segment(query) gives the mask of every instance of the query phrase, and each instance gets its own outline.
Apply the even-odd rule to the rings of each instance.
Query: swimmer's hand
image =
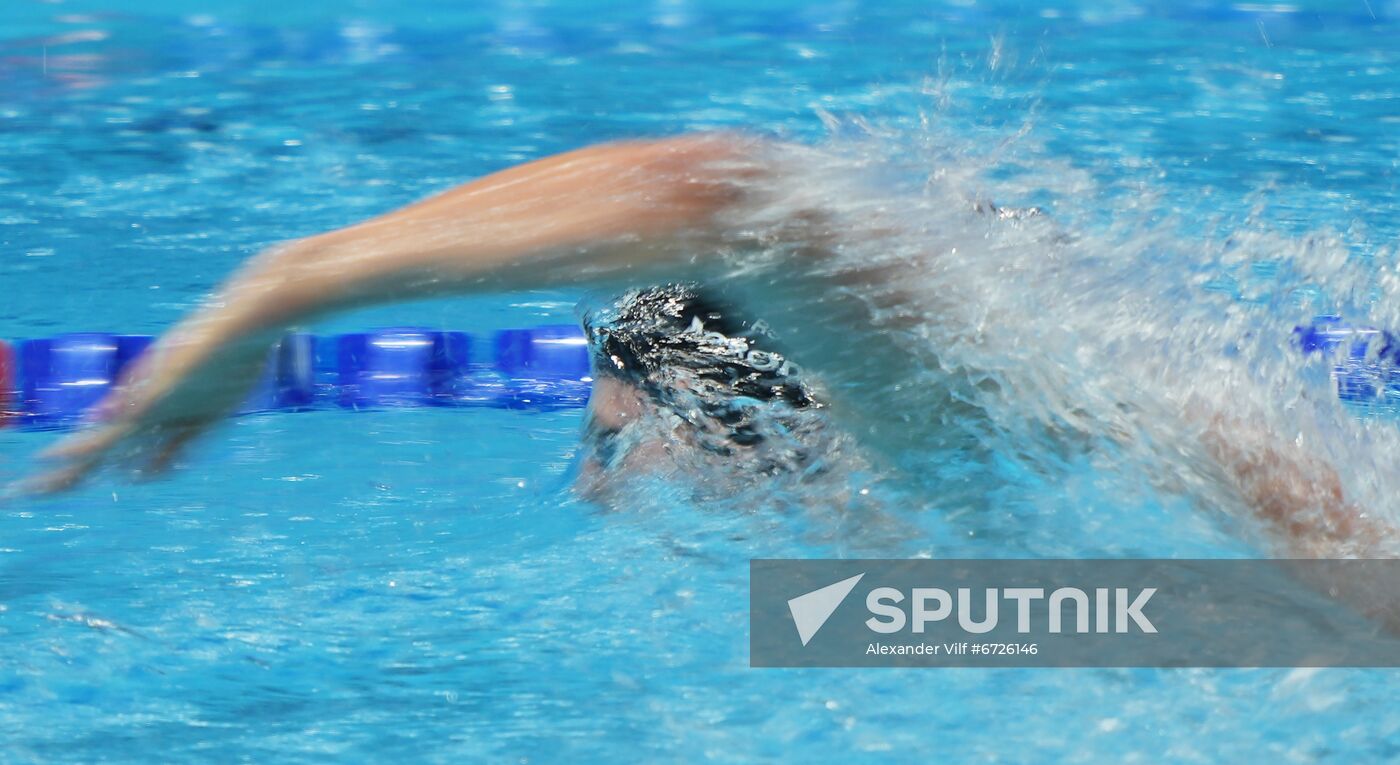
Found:
[[[18,486],[20,493],[53,493],[71,488],[102,466],[110,463],[131,469],[141,476],[154,476],[166,471],[185,445],[232,411],[247,395],[265,364],[271,340],[263,334],[237,338],[215,336],[201,317],[171,332],[132,365],[115,391],[94,411],[95,422],[87,429],[64,439],[40,456],[51,463],[48,470]]]
[[[273,340],[291,325],[328,312],[365,304],[447,294],[611,281],[692,278],[699,254],[713,251],[726,236],[719,213],[743,201],[748,183],[765,172],[763,142],[732,135],[700,135],[590,147],[510,168],[369,221],[274,248],[255,259],[221,288],[209,305],[185,321],[138,361],[115,393],[99,406],[98,422],[90,429],[64,440],[46,455],[56,464],[23,488],[43,493],[67,490],[107,463],[130,465],[149,475],[166,469],[186,444],[236,407],[254,382]]]

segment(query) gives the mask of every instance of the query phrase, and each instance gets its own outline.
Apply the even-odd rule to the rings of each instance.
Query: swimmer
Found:
[[[366,222],[273,247],[256,257],[134,364],[117,390],[100,407],[99,422],[48,452],[55,465],[30,485],[48,493],[74,486],[107,462],[127,463],[154,474],[166,469],[186,444],[233,409],[253,384],[270,343],[289,327],[330,312],[374,303],[462,293],[586,285],[625,291],[615,305],[585,317],[599,375],[590,409],[583,483],[596,486],[609,474],[667,459],[669,444],[686,444],[709,461],[743,466],[751,475],[800,474],[821,460],[835,433],[850,433],[863,447],[909,466],[927,443],[952,438],[938,424],[956,419],[910,395],[925,385],[917,370],[929,367],[927,342],[909,304],[920,303],[923,316],[957,304],[957,290],[947,286],[931,296],[915,289],[911,275],[936,276],[945,266],[936,247],[914,262],[837,262],[849,242],[891,234],[876,209],[857,221],[832,215],[786,179],[822,161],[817,151],[729,133],[598,145],[509,168]],[[1292,555],[1338,557],[1374,554],[1391,531],[1347,500],[1335,469],[1242,416],[1228,417],[1198,400],[1178,411],[1183,441],[1168,448],[1195,453]],[[1039,226],[1047,216],[1005,214],[990,205],[989,225]],[[968,396],[949,395],[943,407],[967,406]],[[652,431],[643,437],[632,425],[645,419]]]
[[[729,496],[746,489],[772,487],[775,481],[811,482],[829,477],[838,463],[847,473],[861,462],[857,451],[839,431],[828,426],[824,404],[807,374],[771,346],[774,339],[765,324],[738,319],[734,309],[704,295],[695,285],[672,285],[632,290],[581,315],[589,344],[595,380],[584,430],[580,476],[575,486],[586,498],[611,498],[618,476],[662,473],[703,475],[702,496]]]

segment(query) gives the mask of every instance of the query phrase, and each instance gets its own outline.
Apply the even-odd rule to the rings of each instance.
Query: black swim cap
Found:
[[[610,469],[635,467],[627,461],[635,446],[660,444],[666,459],[662,464],[703,475],[704,491],[727,496],[749,479],[771,480],[786,475],[806,482],[827,474],[832,464],[850,464],[850,458],[837,456],[845,440],[839,430],[828,428],[823,405],[799,369],[771,347],[774,337],[763,322],[746,323],[727,305],[684,283],[631,291],[582,315],[596,376],[613,378],[635,386],[655,408],[614,429],[596,427],[592,419],[585,431],[582,451],[606,472]],[[652,452],[637,465],[654,464],[658,452]]]
[[[759,339],[771,339],[761,324],[742,323],[728,307],[699,293],[693,285],[673,284],[627,292],[607,306],[585,314],[583,319],[592,352],[595,375],[612,377],[636,385],[656,403],[711,437],[700,439],[710,451],[729,454],[732,446],[754,446],[774,434],[773,428],[801,430],[783,414],[822,406],[802,379],[798,368],[777,352],[759,347]]]
[[[692,392],[768,401],[780,399],[799,409],[818,404],[800,377],[800,370],[777,352],[759,347],[759,340],[768,338],[761,327],[736,321],[732,310],[705,296],[692,285],[672,284],[625,293],[608,308],[587,313],[584,319],[597,373],[631,381],[656,394],[679,371],[685,371],[707,389]]]

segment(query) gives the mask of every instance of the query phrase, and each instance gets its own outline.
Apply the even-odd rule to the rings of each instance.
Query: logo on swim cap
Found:
[[[628,292],[608,306],[586,313],[584,321],[599,371],[620,375],[659,394],[676,379],[688,376],[708,383],[703,387],[715,395],[743,396],[763,401],[781,399],[799,408],[817,403],[799,377],[801,369],[776,351],[756,347],[755,337],[773,337],[772,330],[762,321],[746,328],[727,307],[701,294],[691,285],[673,284]]]

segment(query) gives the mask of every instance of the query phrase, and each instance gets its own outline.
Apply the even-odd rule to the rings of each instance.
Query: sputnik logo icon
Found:
[[[857,575],[788,600],[787,602],[803,646],[807,645],[864,576],[864,573]]]

